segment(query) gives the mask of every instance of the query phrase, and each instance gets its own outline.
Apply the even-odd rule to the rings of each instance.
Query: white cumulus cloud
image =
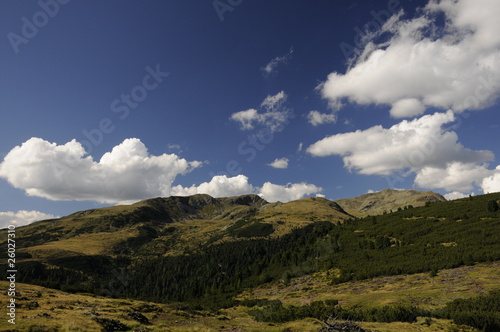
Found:
[[[493,153],[489,151],[474,151],[466,148],[458,142],[458,137],[455,132],[442,129],[443,125],[454,121],[455,117],[452,111],[445,113],[436,113],[432,115],[427,115],[411,121],[405,120],[386,129],[379,125],[363,130],[329,136],[313,144],[306,151],[315,156],[323,156],[338,155],[343,157],[345,167],[351,170],[355,170],[362,174],[369,174],[387,175],[394,171],[410,168],[416,170],[426,167],[444,167],[451,162],[472,163],[484,162],[493,159]]]
[[[425,112],[425,108],[419,100],[414,98],[409,98],[407,99],[402,99],[393,103],[390,113],[394,118],[398,118],[412,116],[417,116],[422,114]]]
[[[500,166],[499,164],[494,172],[494,174],[488,177],[484,178],[481,184],[481,187],[484,193],[489,193],[500,192]]]
[[[314,110],[313,110],[308,113],[307,117],[310,124],[314,126],[319,126],[317,125],[328,123],[332,123],[336,122],[336,119],[335,114],[331,113],[322,113],[318,111]]]
[[[457,191],[456,191],[445,194],[444,197],[448,200],[454,200],[464,198],[469,196],[469,194],[462,193]],[[474,195],[474,193],[470,194],[473,195]]]
[[[424,167],[418,171],[415,179],[415,183],[418,187],[432,189],[442,188],[448,191],[459,191],[461,192],[470,191],[474,188],[474,184],[479,185],[485,177],[491,174],[491,170],[487,169],[486,165],[479,165],[472,163],[468,163],[452,162],[443,168],[437,167]]]
[[[13,225],[17,227],[23,226],[39,220],[52,219],[59,217],[51,214],[47,214],[39,211],[32,211],[20,210],[16,212],[7,211],[9,212],[0,212],[0,229],[8,227],[9,225]]]
[[[448,128],[444,128],[445,125],[454,122],[455,116],[451,110],[446,113],[437,113],[409,121],[405,120],[388,128],[376,126],[363,130],[333,135],[325,138],[311,145],[306,151],[314,156],[324,156],[337,155],[342,157],[346,168],[366,175],[383,175],[388,176],[388,181],[393,181],[392,176],[397,173],[404,178],[411,174],[415,174],[414,185],[421,188],[432,189],[443,189],[454,192],[469,192],[480,185],[485,193],[500,190],[498,183],[500,176],[489,169],[487,162],[494,159],[494,154],[487,150],[472,150],[465,147],[458,141],[458,135]]]
[[[208,194],[214,197],[222,197],[235,196],[247,194],[257,194],[269,202],[273,202],[277,201],[286,202],[303,198],[309,195],[321,193],[322,188],[316,186],[308,183],[290,183],[286,185],[279,185],[268,182],[264,183],[262,187],[257,187],[250,184],[247,176],[241,174],[233,177],[228,177],[225,175],[214,176],[209,182],[205,182],[199,185],[194,185],[190,187],[183,187],[179,185],[172,188],[172,195],[187,196],[197,194]]]
[[[267,181],[260,189],[259,195],[263,198],[270,202],[280,201],[281,202],[286,202],[294,200],[300,199],[308,195],[320,193],[323,189],[312,184],[304,183],[299,183],[289,184],[285,186],[273,184]]]
[[[351,65],[344,74],[332,72],[320,87],[322,95],[334,109],[339,109],[345,99],[353,103],[366,104],[389,105],[392,117],[412,117],[422,114],[427,107],[434,107],[461,112],[465,110],[480,109],[489,106],[497,100],[500,94],[500,22],[500,2],[496,0],[431,0],[421,12],[421,16],[411,19],[405,19],[401,13],[394,16],[376,33],[371,35],[372,40],[365,40],[364,49],[357,58],[351,59]],[[443,27],[437,25],[436,20],[437,15],[443,15],[446,23]],[[384,34],[391,36],[378,45],[376,39]]]
[[[15,147],[5,156],[4,160],[0,165],[0,177],[4,178],[14,187],[24,190],[28,195],[42,197],[53,200],[89,200],[107,203],[126,203],[156,196],[166,196],[170,194],[171,186],[177,175],[185,174],[197,167],[201,166],[202,162],[194,161],[190,162],[174,154],[163,154],[159,156],[150,155],[146,147],[140,140],[135,138],[127,139],[102,156],[101,161],[95,161],[92,156],[87,156],[83,147],[80,143],[74,140],[63,145],[49,142],[40,138],[31,138],[20,146]]]
[[[215,176],[209,182],[204,182],[197,186],[193,185],[190,187],[183,187],[179,185],[172,187],[172,195],[183,196],[187,196],[197,194],[207,194],[213,197],[225,197],[236,196],[253,193],[254,188],[248,181],[248,177],[242,175],[238,175],[234,177],[228,177],[225,175]]]
[[[289,159],[287,158],[276,158],[272,163],[268,164],[270,166],[274,168],[283,169],[289,168],[288,167]]]

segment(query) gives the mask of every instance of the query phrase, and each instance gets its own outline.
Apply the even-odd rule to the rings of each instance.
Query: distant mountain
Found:
[[[148,256],[176,254],[195,249],[200,245],[214,244],[244,238],[281,236],[298,227],[302,227],[317,220],[323,220],[337,223],[352,217],[336,203],[322,198],[308,198],[287,203],[269,203],[257,195],[246,195],[234,197],[216,198],[203,194],[185,197],[173,196],[172,197],[147,199],[133,204],[81,211],[61,218],[41,221],[17,229],[17,237],[21,252],[36,258],[45,259],[64,256],[105,254],[110,255],[123,254],[140,251]]]
[[[397,211],[399,207],[402,209],[408,206],[418,207],[423,206],[428,202],[434,202],[447,201],[442,195],[430,191],[402,190],[386,189],[378,192],[368,193],[357,197],[338,200],[336,202],[351,214],[358,216],[375,215],[383,214],[385,212]]]
[[[107,255],[126,254],[132,252],[141,252],[148,256],[177,254],[194,250],[201,245],[207,245],[247,238],[272,238],[290,233],[293,229],[303,227],[316,221],[327,221],[338,224],[345,220],[370,214],[374,215],[392,211],[411,205],[415,207],[422,206],[427,202],[445,201],[441,195],[431,192],[424,192],[413,190],[388,190],[362,195],[358,197],[333,201],[322,198],[307,198],[286,203],[270,203],[256,195],[246,195],[233,197],[215,198],[205,194],[199,194],[185,197],[177,196],[147,199],[130,205],[124,205],[81,211],[61,218],[41,221],[17,229],[17,235],[20,252],[41,259],[65,256],[102,254]]]

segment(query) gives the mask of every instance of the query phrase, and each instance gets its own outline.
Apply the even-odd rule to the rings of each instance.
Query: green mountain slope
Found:
[[[42,221],[18,228],[16,235],[20,253],[38,259],[84,255],[106,255],[113,256],[135,252],[139,252],[147,256],[173,255],[193,250],[202,245],[231,241],[240,238],[263,237],[277,237],[288,233],[294,228],[302,227],[319,219],[337,223],[352,217],[335,203],[324,199],[311,198],[283,204],[277,203],[270,204],[256,195],[222,198],[214,198],[208,195],[196,195],[187,197],[174,197],[149,199],[134,204],[82,211],[58,219]]]
[[[353,198],[343,199],[335,201],[347,211],[352,214],[357,216],[376,215],[398,210],[408,206],[418,207],[423,206],[428,202],[441,202],[447,200],[439,194],[430,191],[402,190],[387,189],[373,193],[369,193]]]
[[[321,198],[309,198],[287,203],[269,203],[254,195],[218,199],[205,195],[150,199],[128,206],[120,206],[79,212],[63,218],[34,223],[16,230],[17,259],[16,266],[19,271],[19,281],[74,292],[84,292],[107,296],[135,298],[167,303],[180,302],[193,308],[215,310],[236,305],[235,295],[266,283],[278,283],[309,274],[323,273],[326,283],[333,285],[385,276],[419,273],[439,274],[439,270],[500,260],[500,212],[492,208],[500,199],[500,193],[479,196],[453,201],[444,201],[427,193],[411,194],[412,197],[429,197],[422,207],[408,207],[407,192],[399,192],[404,197],[395,200],[396,192],[385,192],[374,207],[407,202],[400,211],[357,219],[344,210],[346,202],[334,202]],[[300,317],[313,317],[332,309],[316,303],[314,308],[294,309]],[[395,308],[386,308],[371,315],[358,310],[342,312],[345,317],[381,317]],[[263,301],[262,306],[271,306],[287,319],[291,318],[289,310],[274,302]],[[424,314],[404,307],[405,317]],[[255,310],[258,319],[272,319]],[[6,239],[5,231],[0,231],[1,238]],[[0,271],[7,271],[6,265]]]
[[[133,204],[81,211],[59,219],[42,221],[18,229],[17,234],[18,240],[25,253],[36,257],[87,254],[98,254],[115,255],[135,251],[147,244],[143,251],[154,255],[184,252],[204,243],[217,243],[239,237],[264,236],[280,236],[288,233],[294,228],[301,227],[318,220],[337,223],[355,216],[361,216],[367,214],[380,214],[384,211],[396,210],[400,206],[420,206],[428,202],[444,200],[440,195],[430,192],[384,190],[378,193],[363,195],[359,197],[332,202],[323,198],[308,198],[287,203],[269,203],[256,195],[246,195],[237,197],[215,198],[203,194],[186,197],[173,197],[149,199]]]

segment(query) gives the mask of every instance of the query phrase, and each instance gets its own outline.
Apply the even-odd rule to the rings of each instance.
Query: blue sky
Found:
[[[334,200],[388,188],[432,190],[451,198],[500,190],[498,97],[500,90],[500,40],[498,36],[500,7],[496,0],[422,1],[315,1],[212,1],[112,1],[42,0],[38,2],[1,1],[0,73],[0,222],[21,224],[45,217],[66,215],[77,210],[130,202],[151,197],[203,193],[219,196],[256,193],[271,201],[285,201],[319,194]]]

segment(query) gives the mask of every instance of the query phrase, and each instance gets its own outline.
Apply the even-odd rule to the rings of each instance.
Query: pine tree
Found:
[[[499,210],[499,206],[496,200],[489,200],[488,202],[488,206],[487,208],[489,212],[495,212]]]

